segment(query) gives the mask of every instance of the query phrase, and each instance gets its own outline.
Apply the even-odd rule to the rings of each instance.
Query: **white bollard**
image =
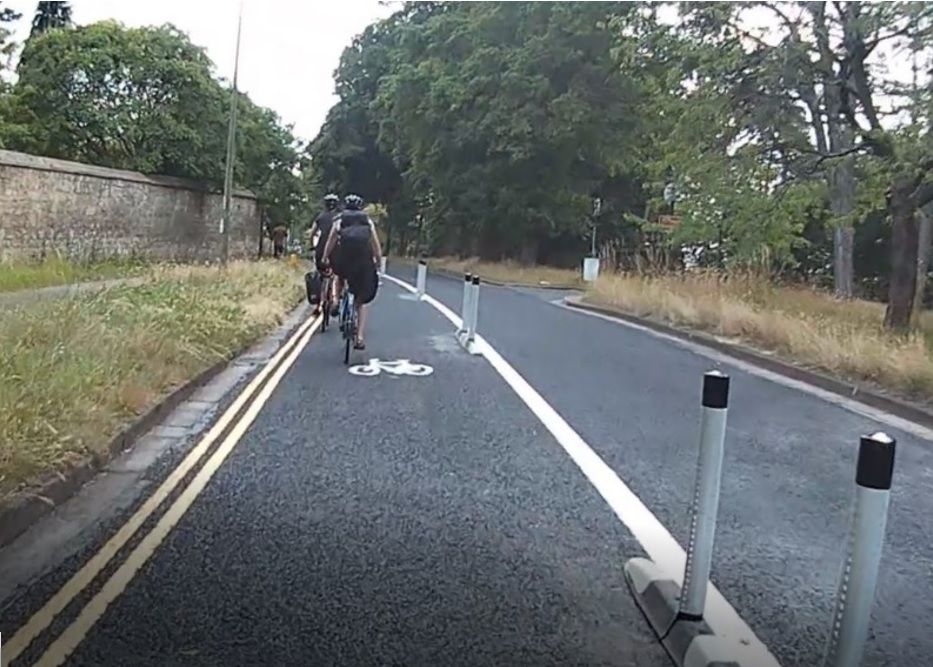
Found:
[[[467,344],[472,345],[474,341],[478,322],[478,310],[480,286],[480,276],[472,276],[472,282],[471,295],[469,306],[469,312],[470,316],[467,335]]]
[[[380,273],[384,274],[386,273],[387,265],[387,260],[385,256],[380,257]]]
[[[420,298],[424,297],[426,292],[426,280],[427,268],[425,260],[420,260],[417,267],[417,275],[416,282],[417,296]]]
[[[468,315],[470,307],[469,302],[472,295],[471,285],[472,283],[472,275],[468,273],[464,277],[463,294],[461,312],[461,324],[457,331],[457,335],[460,335],[468,330]]]
[[[895,456],[896,441],[884,432],[861,437],[858,455],[854,515],[836,602],[824,663],[824,667],[857,667],[861,663],[869,629],[871,609],[874,599],[883,545]]]
[[[585,257],[583,263],[583,280],[587,282],[595,282],[598,278],[600,261],[598,257]]]
[[[677,616],[687,619],[702,619],[704,610],[711,567],[719,501],[729,388],[729,377],[718,371],[710,371],[704,375],[702,395],[700,447],[693,505],[692,521],[681,597]]]

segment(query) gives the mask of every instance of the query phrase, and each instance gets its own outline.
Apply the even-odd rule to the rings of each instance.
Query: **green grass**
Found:
[[[116,287],[94,295],[57,299],[5,311],[0,321],[0,499],[56,471],[106,452],[109,442],[117,433],[181,384],[220,360],[226,359],[276,326],[303,297],[301,271],[283,262],[233,262],[226,273],[214,267],[156,267],[143,285]]]
[[[7,292],[83,282],[140,275],[146,267],[142,262],[135,260],[113,260],[91,263],[74,263],[56,258],[50,258],[40,262],[26,263],[0,263],[0,292]]]

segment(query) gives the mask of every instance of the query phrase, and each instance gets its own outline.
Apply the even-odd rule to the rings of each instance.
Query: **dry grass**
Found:
[[[563,286],[580,287],[584,285],[580,271],[542,266],[524,266],[514,262],[483,262],[477,258],[461,259],[453,257],[439,257],[429,259],[429,265],[459,273],[469,273],[479,274],[482,278],[495,281],[533,286]]]
[[[143,263],[131,260],[114,260],[92,263],[73,263],[54,257],[40,262],[26,263],[0,263],[0,292],[7,292],[113,278],[136,276],[145,269]]]
[[[933,360],[930,343],[933,339],[933,321],[927,313],[921,323],[921,331],[906,338],[891,336],[881,329],[884,305],[861,301],[840,302],[826,294],[807,289],[773,286],[766,280],[752,276],[724,278],[714,274],[697,273],[684,276],[651,277],[628,275],[604,275],[587,293],[587,301],[613,307],[629,313],[711,333],[743,342],[848,379],[868,380],[918,399],[933,400]]]
[[[283,262],[232,262],[227,272],[209,267],[156,267],[142,286],[114,288],[98,294],[43,302],[4,312],[0,324],[0,498],[44,475],[103,452],[114,435],[173,389],[216,362],[229,357],[274,327],[304,296],[300,273]]]

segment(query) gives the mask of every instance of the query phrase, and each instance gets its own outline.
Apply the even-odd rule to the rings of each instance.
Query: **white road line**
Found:
[[[843,396],[802,381],[790,378],[779,373],[767,370],[695,342],[685,340],[676,336],[657,331],[651,328],[605,314],[568,306],[561,301],[550,301],[550,303],[569,311],[600,319],[635,330],[676,345],[718,363],[727,364],[744,372],[792,389],[815,396],[835,406],[840,407],[861,417],[867,418],[920,438],[933,441],[933,430],[924,426],[863,403],[855,399]]]
[[[644,549],[648,557],[681,586],[687,554],[666,528],[625,483],[537,391],[482,337],[477,334],[476,342],[480,352],[551,433]],[[747,645],[757,656],[755,667],[778,667],[779,663],[714,585],[710,584],[704,614],[707,624],[720,637]],[[462,322],[461,318],[443,304],[429,295],[424,295],[423,300],[435,308],[458,328]],[[385,277],[413,294],[415,287],[386,273]]]

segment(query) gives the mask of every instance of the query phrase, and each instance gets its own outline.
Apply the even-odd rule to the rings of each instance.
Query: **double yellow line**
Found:
[[[99,550],[18,630],[4,647],[3,654],[5,666],[12,664],[76,597],[84,591],[198,464],[215,442],[223,439],[191,481],[148,533],[143,538],[64,632],[52,642],[33,667],[53,667],[63,664],[114,600],[123,592],[128,584],[190,507],[228,456],[269,399],[272,393],[320,326],[321,317],[306,320],[238,396],[220,418],[158,488]]]

